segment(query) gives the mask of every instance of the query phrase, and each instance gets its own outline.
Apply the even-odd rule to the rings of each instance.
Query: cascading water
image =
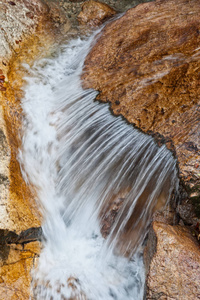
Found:
[[[44,219],[43,230],[45,239],[43,248],[37,267],[33,272],[33,289],[34,299],[87,299],[104,300],[115,299],[124,300],[133,299],[138,300],[143,298],[144,274],[141,245],[151,217],[157,203],[164,205],[168,200],[177,183],[176,163],[171,154],[164,145],[159,148],[151,137],[143,134],[129,125],[121,118],[112,116],[107,105],[93,101],[98,92],[91,90],[82,90],[80,76],[85,57],[89,50],[94,37],[86,40],[77,39],[64,46],[56,57],[42,60],[36,63],[32,69],[26,67],[29,73],[22,106],[25,114],[24,127],[24,133],[20,158],[23,174],[27,181],[36,187],[38,201],[41,206]]]

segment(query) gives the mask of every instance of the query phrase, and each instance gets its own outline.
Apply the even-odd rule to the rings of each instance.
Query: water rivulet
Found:
[[[24,123],[24,134],[20,159],[24,178],[36,188],[38,201],[41,207],[43,215],[43,230],[45,238],[44,245],[37,267],[33,272],[33,283],[32,287],[35,299],[93,299],[98,300],[121,299],[133,299],[138,300],[143,298],[144,272],[142,260],[142,245],[149,222],[155,208],[166,203],[177,184],[176,163],[170,152],[163,146],[159,148],[151,137],[143,134],[127,123],[120,117],[116,117],[111,114],[107,105],[94,101],[97,92],[92,90],[82,90],[80,77],[85,57],[91,45],[93,38],[85,40],[78,39],[61,48],[58,55],[49,59],[44,59],[36,63],[33,68],[26,67],[29,74],[22,104],[25,116]]]

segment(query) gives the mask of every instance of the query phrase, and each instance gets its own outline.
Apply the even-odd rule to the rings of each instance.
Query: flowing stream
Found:
[[[159,148],[151,137],[143,134],[127,123],[120,117],[116,117],[112,115],[107,104],[102,104],[94,100],[97,94],[95,90],[82,90],[80,77],[85,58],[94,40],[93,36],[84,40],[79,38],[61,47],[58,53],[54,57],[37,61],[32,68],[25,66],[29,74],[26,79],[25,94],[22,105],[25,116],[24,121],[24,135],[22,139],[22,148],[19,155],[24,178],[36,188],[38,201],[44,218],[43,229],[45,239],[38,265],[33,272],[33,288],[34,300],[53,299],[130,300],[138,300],[143,299],[143,294],[145,277],[142,257],[143,243],[153,211],[166,204],[177,184],[176,162],[165,146]]]

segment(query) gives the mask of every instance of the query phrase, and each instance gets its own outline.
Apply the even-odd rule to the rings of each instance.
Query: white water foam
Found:
[[[19,156],[21,163],[24,178],[36,188],[38,201],[41,206],[44,219],[43,230],[45,238],[44,245],[39,261],[38,267],[33,271],[33,287],[34,299],[68,299],[73,296],[77,299],[106,300],[115,299],[122,300],[127,299],[138,300],[143,299],[143,294],[145,277],[140,244],[144,239],[150,219],[158,198],[163,198],[165,203],[170,196],[176,182],[176,163],[171,154],[165,147],[158,148],[151,137],[144,135],[121,119],[111,115],[107,105],[92,101],[98,93],[92,90],[82,90],[80,76],[85,57],[91,46],[94,36],[87,40],[76,39],[60,49],[60,53],[53,58],[44,59],[36,63],[31,69],[26,65],[29,75],[26,79],[25,95],[22,105],[25,116],[24,123],[24,135],[22,141],[23,146]],[[122,197],[122,206],[113,222],[114,223],[106,240],[101,235],[102,220],[101,213],[107,219],[109,210],[108,203],[113,196],[115,200]],[[129,258],[119,254],[128,252]]]

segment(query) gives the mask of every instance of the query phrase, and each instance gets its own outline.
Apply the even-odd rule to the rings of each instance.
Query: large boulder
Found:
[[[200,2],[196,0],[157,0],[157,1],[141,4],[129,10],[120,18],[106,25],[102,33],[97,37],[97,41],[86,58],[84,70],[82,77],[82,84],[84,88],[92,88],[99,91],[98,100],[110,103],[111,110],[116,115],[122,115],[129,122],[155,138],[159,145],[165,143],[177,157],[180,177],[184,187],[179,189],[182,202],[177,209],[179,216],[176,221],[181,217],[180,224],[191,225],[195,235],[199,239],[200,229],[198,221],[200,217],[200,112],[200,18]],[[145,259],[148,271],[146,299],[199,299],[200,291],[199,287],[200,255],[198,242],[193,239],[190,232],[185,227],[175,226],[167,220],[160,218],[159,222],[154,222],[152,231],[149,236]]]
[[[192,237],[190,232],[184,227],[178,226],[173,226],[163,223],[154,221],[150,234],[152,235],[151,242],[148,242],[146,253],[148,253],[146,259],[148,272],[147,281],[146,299],[186,299],[191,300],[200,298],[200,249],[196,240]]]
[[[84,88],[93,88],[100,92],[98,99],[105,102],[110,102],[111,110],[117,115],[122,115],[131,123],[145,132],[157,134],[173,144],[179,162],[180,174],[184,181],[195,180],[199,181],[200,175],[200,137],[198,128],[200,124],[199,113],[200,95],[200,54],[199,50],[200,44],[200,2],[196,0],[189,1],[185,0],[160,0],[152,2],[141,4],[129,10],[120,18],[108,24],[98,38],[97,42],[88,55],[85,61],[84,73],[82,77]]]

